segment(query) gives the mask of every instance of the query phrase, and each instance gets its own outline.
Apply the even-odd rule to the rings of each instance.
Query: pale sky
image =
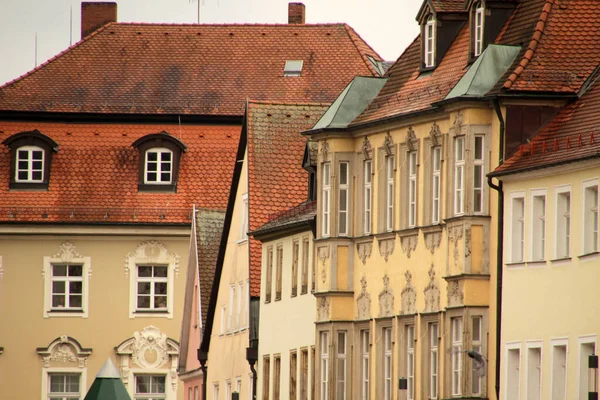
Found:
[[[37,60],[39,65],[69,47],[70,33],[70,10],[72,6],[72,39],[75,44],[80,38],[80,0],[0,0],[0,85],[18,77],[35,67],[35,37],[37,31]],[[386,60],[394,61],[419,32],[415,17],[423,0],[300,0],[306,5],[306,23],[319,23],[347,22]],[[287,0],[201,0],[200,23],[287,23]],[[118,22],[197,23],[197,3],[189,0],[116,0],[118,4]]]

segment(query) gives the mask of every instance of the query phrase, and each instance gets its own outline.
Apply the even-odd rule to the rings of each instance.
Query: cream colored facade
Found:
[[[272,240],[264,241],[262,247],[262,262],[258,366],[259,378],[257,389],[257,399],[274,399],[276,391],[280,393],[279,399],[294,398],[300,400],[312,398],[314,384],[315,342],[314,322],[316,301],[312,294],[313,274],[313,234],[309,231],[286,235]],[[278,251],[281,251],[281,297],[277,300]],[[269,282],[272,286],[270,301],[266,298],[268,291],[266,286]],[[269,269],[272,273],[272,279],[266,279]],[[293,263],[296,263],[296,275],[293,274]],[[295,294],[293,287],[294,278],[296,282]]]
[[[5,349],[0,356],[0,398],[25,400],[48,399],[52,374],[74,375],[79,383],[79,398],[83,398],[101,367],[109,356],[118,368],[129,392],[134,398],[136,376],[152,376],[165,381],[165,395],[168,400],[183,399],[183,387],[177,379],[178,342],[181,326],[184,286],[189,245],[189,229],[185,227],[174,228],[78,227],[4,226],[0,235],[0,345]],[[136,308],[138,266],[167,266],[167,308],[159,312],[149,313]],[[63,312],[61,307],[52,307],[53,280],[59,281],[65,278],[53,276],[53,268],[60,265],[83,266],[83,310]],[[61,290],[55,289],[54,296]]]
[[[247,361],[245,357],[247,348],[249,344],[249,248],[246,234],[248,229],[247,218],[247,193],[248,189],[247,168],[247,155],[245,155],[243,171],[240,175],[240,179],[234,207],[220,281],[207,364],[207,399],[217,400],[231,398],[231,393],[240,392],[240,399],[250,399],[252,384],[252,375]]]
[[[316,399],[354,398],[368,399],[494,398],[495,300],[495,258],[497,195],[487,187],[485,175],[497,165],[499,123],[494,110],[483,105],[463,104],[426,117],[407,118],[375,128],[337,134],[333,131],[312,135],[319,143],[318,168],[318,215],[315,247],[317,270],[316,378],[317,382]],[[348,193],[349,215],[346,232],[342,232],[340,198]],[[487,359],[487,368],[477,369],[465,352],[474,349]],[[369,192],[371,206],[370,224],[364,206]],[[399,378],[406,378],[408,390],[398,391]],[[439,196],[434,196],[434,179],[439,179]],[[438,219],[434,214],[434,197],[439,199]],[[433,159],[438,147],[440,162],[434,168]],[[343,177],[342,163],[348,163],[348,178]],[[461,188],[462,201],[457,200],[456,184]],[[416,212],[410,217],[412,203]],[[329,169],[331,178],[323,176]]]
[[[588,399],[588,356],[596,352],[600,325],[594,315],[600,304],[596,285],[600,280],[597,227],[598,187],[600,176],[600,163],[596,160],[580,162],[502,177],[505,198],[504,219],[504,294],[502,328],[503,358],[502,379],[503,399]],[[570,219],[570,230],[563,224]]]

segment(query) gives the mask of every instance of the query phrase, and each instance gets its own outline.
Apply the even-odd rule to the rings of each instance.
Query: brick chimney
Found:
[[[302,3],[289,3],[288,8],[288,24],[305,24],[305,5]]]
[[[108,23],[117,21],[117,2],[81,2],[81,39],[87,36],[104,25]]]

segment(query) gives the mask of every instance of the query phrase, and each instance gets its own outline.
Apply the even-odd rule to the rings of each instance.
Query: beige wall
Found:
[[[76,362],[74,366],[77,371],[86,371],[87,381],[83,383],[88,389],[106,358],[111,357],[118,367],[121,360],[115,355],[115,347],[147,327],[154,326],[169,338],[178,340],[181,324],[181,315],[189,240],[189,229],[183,229],[177,237],[169,234],[124,236],[117,237],[88,235],[74,236],[35,235],[36,230],[45,229],[32,227],[30,235],[15,236],[5,235],[0,238],[0,253],[3,271],[0,277],[0,345],[4,347],[4,353],[0,355],[0,385],[3,398],[28,400],[42,397],[42,357],[35,352],[37,347],[46,347],[54,340],[64,335],[74,338],[85,348],[92,348],[92,352],[87,359],[82,370]],[[174,301],[172,318],[137,316],[130,319],[130,278],[126,275],[126,256],[136,250],[140,244],[150,240],[156,241],[167,247],[168,255],[180,255],[178,269],[173,269]],[[92,269],[89,275],[89,311],[87,319],[79,316],[44,317],[44,300],[45,280],[43,274],[44,258],[59,253],[61,244],[67,241],[73,243],[76,252],[90,260]],[[177,391],[168,386],[169,399],[182,398],[183,387],[179,385]],[[146,371],[170,373],[171,361]],[[51,360],[49,365],[59,368],[68,367],[73,363]],[[131,372],[140,368],[131,364]],[[133,379],[128,380],[133,391]]]
[[[587,391],[580,392],[580,377],[587,379],[587,360],[581,351],[581,343],[589,343],[595,348],[600,327],[594,312],[600,307],[597,285],[600,280],[600,258],[597,253],[585,255],[582,247],[584,214],[583,183],[593,181],[598,182],[600,167],[599,162],[580,162],[509,177],[504,180],[505,208],[505,229],[504,252],[505,256],[504,293],[502,328],[503,355],[502,384],[505,400],[510,392],[507,373],[512,364],[507,361],[508,349],[520,350],[520,399],[528,398],[528,362],[529,348],[541,348],[541,399],[551,399],[553,385],[558,379],[553,373],[555,363],[553,349],[555,344],[567,346],[566,373],[566,399],[587,399]],[[570,258],[556,261],[555,248],[555,235],[557,231],[556,192],[565,185],[571,185],[571,225]],[[540,237],[541,232],[532,225],[532,190],[546,190],[546,242],[544,258],[542,262],[532,262],[531,244],[534,237]],[[525,253],[524,262],[511,263],[511,241],[516,232],[511,223],[513,197],[525,195]]]

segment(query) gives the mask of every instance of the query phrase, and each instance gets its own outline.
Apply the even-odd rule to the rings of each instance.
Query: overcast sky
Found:
[[[37,60],[40,64],[67,48],[70,40],[70,11],[72,6],[72,39],[75,44],[80,38],[80,1],[72,0],[0,0],[0,85],[14,79],[35,67],[35,37],[37,31]],[[345,22],[352,26],[385,60],[395,60],[418,33],[415,16],[423,0],[304,0],[307,23]],[[200,23],[287,23],[287,0],[200,0]],[[118,22],[196,23],[198,3],[187,0],[116,0],[118,4]]]

